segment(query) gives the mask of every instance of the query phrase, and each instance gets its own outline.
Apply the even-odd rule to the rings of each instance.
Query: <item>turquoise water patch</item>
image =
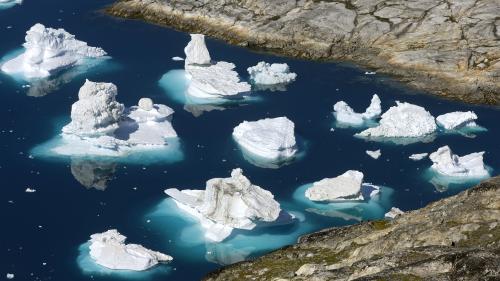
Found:
[[[479,177],[455,177],[444,175],[438,172],[431,168],[427,168],[423,174],[424,179],[433,185],[437,192],[445,192],[449,190],[453,190],[457,191],[464,190],[468,188],[477,184],[483,180],[489,178],[489,176]],[[493,168],[486,166],[486,168],[491,176],[493,172]]]
[[[89,248],[90,242],[86,242],[78,247],[78,251],[79,253],[77,259],[76,259],[78,266],[83,273],[91,278],[94,276],[105,277],[116,277],[125,279],[136,280],[152,280],[156,279],[160,277],[166,277],[172,270],[172,266],[167,264],[159,264],[154,267],[144,271],[120,270],[115,270],[109,269],[98,264],[90,257]]]

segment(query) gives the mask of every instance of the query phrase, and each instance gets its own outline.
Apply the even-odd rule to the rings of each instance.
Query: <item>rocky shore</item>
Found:
[[[203,33],[238,45],[261,49],[283,55],[310,59],[351,61],[381,73],[389,74],[414,87],[440,96],[472,103],[500,104],[500,3],[496,0],[397,0],[393,1],[369,0],[237,0],[233,1],[215,0],[206,1],[186,0],[120,0],[106,10],[109,14],[125,18],[142,20],[175,28],[183,31]]]
[[[212,281],[225,280],[273,280],[277,281],[296,280],[475,280],[500,280],[500,199],[500,177],[495,177],[455,196],[438,201],[418,210],[403,214],[392,221],[386,220],[363,223],[347,227],[328,229],[301,237],[297,244],[276,251],[252,261],[241,262],[221,269],[207,276],[206,280]]]

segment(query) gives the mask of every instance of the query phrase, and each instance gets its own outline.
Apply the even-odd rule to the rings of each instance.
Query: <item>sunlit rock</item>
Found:
[[[439,148],[436,152],[431,153],[428,158],[433,162],[431,169],[442,175],[453,177],[472,178],[477,178],[488,177],[489,173],[484,164],[483,157],[484,152],[478,152],[469,154],[461,157],[452,153],[451,149],[447,145]]]
[[[357,136],[379,138],[418,138],[427,136],[435,132],[437,128],[434,117],[422,107],[408,103],[403,102],[403,103],[396,101],[397,105],[392,107],[382,115],[378,127],[369,128],[357,134]]]
[[[244,121],[234,128],[233,132],[233,136],[236,141],[243,149],[252,154],[266,159],[273,160],[287,159],[292,157],[296,154],[297,150],[294,128],[295,128],[294,123],[285,117],[280,117],[276,118],[267,118],[252,122]]]
[[[184,190],[180,191],[174,188],[168,189],[164,192],[173,198],[179,208],[199,219],[201,225],[205,230],[205,238],[210,241],[219,242],[228,237],[235,228],[249,230],[255,228],[259,222],[276,222],[280,216],[281,210],[280,205],[274,198],[270,192],[252,184],[242,173],[242,169],[234,169],[231,174],[231,178],[215,178],[207,181],[206,190]]]
[[[380,98],[375,93],[372,97],[371,102],[369,106],[364,113],[356,113],[346,102],[342,101],[337,102],[334,106],[334,114],[337,121],[342,124],[346,124],[356,126],[362,125],[364,122],[372,120],[379,117],[382,111],[381,108],[381,103]]]
[[[90,257],[98,264],[107,268],[115,270],[124,270],[143,271],[155,266],[160,263],[166,263],[172,261],[173,258],[171,256],[144,248],[142,245],[134,244],[125,244],[126,237],[122,235],[116,230],[112,229],[105,232],[91,235],[90,244]]]
[[[104,57],[106,53],[102,48],[90,47],[85,42],[75,39],[75,36],[67,32],[63,29],[57,29],[47,28],[41,24],[36,24],[27,31],[26,41],[23,45],[25,50],[22,54],[8,61],[1,66],[1,70],[8,74],[19,74],[26,78],[39,78],[46,77],[56,72],[56,71],[84,63],[84,59]]]
[[[275,63],[271,64],[261,61],[256,65],[248,68],[247,70],[250,76],[250,80],[252,80],[255,84],[266,85],[288,84],[296,79],[297,75],[296,73],[290,72],[289,66],[285,63]]]
[[[312,183],[312,186],[305,191],[305,196],[312,201],[326,201],[349,200],[363,200],[364,197],[361,191],[364,176],[362,172],[350,170],[339,176],[334,178],[326,178],[320,181]]]
[[[447,130],[451,130],[458,129],[465,127],[477,127],[475,121],[479,117],[472,111],[462,112],[458,111],[456,112],[452,112],[440,115],[436,118],[436,123],[441,127]]]

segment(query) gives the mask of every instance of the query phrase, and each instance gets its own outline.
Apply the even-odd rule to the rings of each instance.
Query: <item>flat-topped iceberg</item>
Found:
[[[371,102],[369,106],[364,113],[356,113],[346,102],[342,101],[337,102],[334,106],[334,115],[337,121],[341,124],[343,124],[355,126],[359,126],[366,122],[374,119],[379,117],[382,111],[381,106],[381,100],[375,93],[372,97]]]
[[[305,192],[305,196],[312,201],[323,201],[327,202],[349,200],[365,200],[362,190],[364,176],[362,172],[354,170],[349,170],[343,174],[334,178],[326,178],[312,184]],[[371,185],[369,186],[373,189],[370,193],[370,198],[378,192],[379,188],[375,186]]]
[[[380,149],[373,151],[367,150],[366,153],[368,155],[374,159],[378,159],[381,155],[381,150]]]
[[[483,156],[484,152],[478,152],[469,154],[461,157],[452,153],[451,149],[447,145],[439,148],[436,152],[431,153],[428,158],[433,162],[431,169],[442,175],[450,177],[469,178],[478,178],[489,177],[489,173],[483,162]]]
[[[205,236],[207,240],[217,242],[222,241],[228,237],[234,229],[243,229],[250,230],[256,227],[259,222],[276,222],[282,212],[279,204],[270,192],[252,184],[243,174],[241,169],[234,169],[231,174],[231,178],[215,178],[207,181],[205,190],[184,190],[180,191],[174,188],[168,189],[164,192],[173,198],[178,207],[187,212],[198,219],[205,230]]]
[[[408,103],[396,101],[397,105],[392,107],[382,115],[378,126],[364,130],[356,135],[361,137],[378,138],[418,138],[427,136],[435,132],[437,128],[434,117],[422,107]]]
[[[210,55],[205,43],[204,35],[200,34],[191,34],[191,40],[184,50],[186,55],[185,64],[186,75],[189,81],[189,85],[186,93],[198,99],[219,99],[240,97],[242,93],[248,92],[252,89],[249,84],[245,82],[241,82],[237,72],[234,71],[235,65],[231,63],[222,61],[212,64]]]
[[[436,123],[441,127],[447,130],[452,130],[459,129],[465,127],[477,127],[475,121],[478,117],[473,111],[469,111],[465,112],[455,111],[457,112],[452,112],[440,115],[436,119]]]
[[[417,154],[413,154],[409,156],[409,160],[410,159],[414,161],[418,161],[423,159],[427,157],[428,155],[428,153],[419,153]]]
[[[25,39],[26,41],[23,45],[25,51],[16,57],[6,62],[1,66],[1,70],[6,73],[12,75],[20,75],[26,79],[47,77],[60,70],[75,66],[84,63],[86,59],[105,57],[106,53],[103,49],[89,46],[85,42],[75,39],[75,36],[61,29],[46,28],[43,24],[36,24],[27,31]]]
[[[268,118],[250,122],[246,120],[233,129],[233,136],[237,143],[247,152],[256,156],[273,161],[285,161],[293,157],[297,151],[297,146],[294,129],[294,123],[286,117],[280,117],[276,118]]]
[[[147,249],[141,245],[135,244],[125,244],[126,237],[121,235],[117,230],[113,229],[105,232],[91,235],[89,250],[90,250],[90,257],[98,264],[109,269],[118,270],[123,270],[142,271],[153,267],[160,263],[166,263],[172,261],[172,257],[168,255]]]
[[[258,85],[270,85],[287,84],[294,81],[298,75],[290,71],[288,64],[284,63],[275,63],[271,64],[261,61],[257,65],[247,68],[247,70],[250,76],[250,80],[254,83]]]

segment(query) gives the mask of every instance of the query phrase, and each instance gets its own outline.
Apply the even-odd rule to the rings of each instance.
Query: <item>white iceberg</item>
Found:
[[[366,153],[368,155],[374,159],[378,159],[381,155],[381,150],[380,149],[373,151],[367,150]]]
[[[280,216],[281,210],[280,205],[269,191],[265,190],[258,186],[252,184],[242,173],[242,169],[234,169],[231,174],[231,178],[215,178],[207,181],[205,190],[184,190],[180,191],[174,188],[168,189],[164,192],[173,198],[180,209],[184,210],[198,219],[205,230],[205,236],[207,240],[217,242],[222,241],[229,236],[234,229],[243,229],[250,230],[256,227],[259,222],[276,222]]]
[[[394,219],[399,216],[403,214],[404,214],[404,212],[398,208],[394,207],[392,207],[389,212],[385,213],[384,217],[390,219]]]
[[[483,156],[484,152],[478,152],[469,154],[461,157],[452,153],[451,149],[447,145],[439,148],[436,152],[431,153],[428,158],[433,162],[431,169],[444,176],[466,178],[478,178],[489,177],[489,173],[483,162]]]
[[[261,61],[257,65],[247,68],[250,78],[255,84],[266,85],[288,84],[296,79],[297,75],[296,73],[290,72],[289,66],[285,63],[275,63],[271,64]]]
[[[410,159],[414,161],[418,161],[423,159],[427,157],[428,155],[428,153],[420,153],[418,154],[413,154],[409,156],[409,160]]]
[[[141,245],[135,244],[125,244],[126,237],[121,235],[117,230],[113,229],[105,232],[91,235],[89,250],[90,250],[90,257],[98,264],[107,268],[115,270],[122,270],[143,271],[155,266],[160,263],[166,263],[172,261],[172,257],[168,255],[147,249]]]
[[[191,40],[184,50],[186,55],[185,64],[186,76],[189,81],[189,85],[186,93],[198,99],[214,99],[239,97],[243,93],[251,91],[251,86],[245,82],[241,82],[237,72],[234,71],[235,65],[231,63],[222,61],[212,64],[210,55],[205,44],[204,35],[200,34],[191,34]]]
[[[184,61],[184,58],[177,56],[175,56],[171,58],[173,61]]]
[[[279,161],[292,158],[297,153],[297,147],[294,129],[294,123],[286,117],[280,117],[276,118],[267,118],[252,122],[244,121],[234,128],[233,132],[233,136],[237,143],[246,151],[256,156],[275,161]]]
[[[357,126],[361,125],[365,122],[378,118],[382,112],[381,107],[381,100],[375,93],[372,97],[371,102],[369,106],[364,113],[356,113],[346,102],[342,101],[337,102],[334,106],[334,115],[338,123]]]
[[[27,31],[25,39],[26,41],[23,45],[25,50],[22,54],[8,61],[1,66],[1,70],[6,73],[12,75],[19,74],[26,78],[41,78],[49,76],[59,70],[82,64],[89,58],[99,58],[105,56],[106,52],[100,48],[88,46],[85,42],[75,39],[75,36],[67,32],[63,29],[58,29],[46,28],[43,24],[36,24]]]
[[[422,107],[404,102],[403,103],[396,101],[397,105],[392,107],[382,115],[378,127],[369,128],[355,135],[363,137],[386,138],[418,138],[427,136],[435,132],[437,128],[434,117]]]
[[[469,111],[465,112],[455,111],[457,112],[452,112],[440,115],[436,118],[436,123],[441,127],[447,130],[451,130],[458,129],[465,127],[477,127],[475,121],[478,117],[473,111]]]
[[[312,184],[305,192],[305,196],[312,201],[324,201],[329,202],[333,201],[356,200],[364,200],[365,198],[362,191],[363,181],[364,176],[362,172],[354,170],[349,170],[343,174],[334,178],[326,178]],[[379,188],[373,185],[369,185],[372,190],[369,196],[372,197],[379,192]]]

